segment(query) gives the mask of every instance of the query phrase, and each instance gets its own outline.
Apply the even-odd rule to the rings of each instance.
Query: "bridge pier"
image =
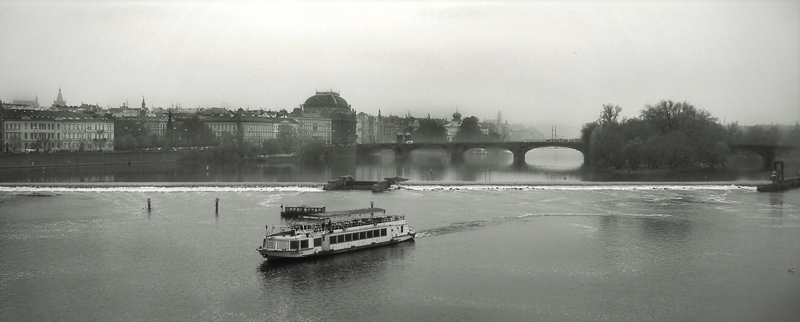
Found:
[[[450,154],[451,163],[452,163],[456,164],[463,163],[464,159],[464,154],[466,151],[466,149],[462,147],[457,146],[453,146],[448,149],[448,150]]]
[[[516,151],[512,151],[513,157],[513,164],[518,165],[522,165],[526,163],[525,159],[525,155],[527,151],[525,152]]]
[[[452,151],[451,149],[451,163],[457,164],[462,163],[463,163],[464,159],[464,155],[462,152],[458,151]]]
[[[411,150],[399,148],[397,149],[393,149],[393,151],[395,155],[395,160],[400,161],[406,161],[410,159],[411,151]]]
[[[762,166],[762,170],[767,170],[767,171],[771,170],[774,163],[775,163],[776,157],[776,152],[773,150],[767,150],[762,154],[762,158],[764,162]]]

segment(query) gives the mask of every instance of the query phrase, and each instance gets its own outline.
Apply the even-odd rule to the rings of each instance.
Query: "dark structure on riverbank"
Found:
[[[774,162],[773,168],[771,172],[771,179],[772,183],[764,185],[757,186],[757,190],[760,192],[776,192],[799,187],[800,185],[800,177],[785,179],[784,174],[784,162]]]

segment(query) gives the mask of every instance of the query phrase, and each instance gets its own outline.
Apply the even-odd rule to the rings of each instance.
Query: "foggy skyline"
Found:
[[[38,98],[41,105],[50,106],[61,88],[68,105],[95,104],[118,107],[127,101],[133,108],[140,105],[143,96],[149,107],[179,104],[186,108],[221,106],[229,103],[230,108],[292,110],[318,91],[338,91],[357,112],[388,115],[449,118],[457,109],[462,115],[494,120],[499,110],[509,123],[562,125],[572,130],[597,119],[605,103],[620,105],[623,117],[636,117],[645,105],[665,100],[685,101],[727,123],[754,124],[795,124],[800,118],[800,4],[793,2],[738,2],[556,3],[534,2],[502,3],[281,3],[277,2],[233,3],[219,2],[61,3],[20,2],[0,4],[0,75],[0,101]]]

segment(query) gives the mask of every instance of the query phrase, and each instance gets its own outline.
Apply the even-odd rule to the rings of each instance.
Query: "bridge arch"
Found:
[[[521,148],[517,154],[515,154],[515,163],[522,164],[527,163],[526,158],[529,152],[537,152],[537,150],[540,150],[552,148],[563,148],[563,149],[571,152],[579,153],[581,158],[581,162],[583,166],[589,165],[589,156],[587,151],[577,148],[573,147],[561,146],[536,146],[534,147],[527,147]],[[534,160],[536,160],[537,156],[533,156]]]
[[[731,153],[734,153],[742,151],[748,151],[753,152],[757,154],[762,157],[762,161],[761,170],[769,170],[772,166],[775,161],[776,161],[777,155],[781,149],[780,147],[761,145],[732,145],[730,148]]]
[[[394,143],[364,144],[358,145],[358,149],[359,153],[371,153],[377,150],[387,149],[392,150],[395,154],[396,158],[403,159],[407,159],[414,150],[427,148],[428,149],[440,149],[451,153],[451,161],[457,163],[463,161],[464,155],[468,150],[478,148],[508,150],[513,154],[514,163],[525,163],[525,154],[531,150],[544,147],[561,147],[576,150],[582,153],[584,157],[584,165],[589,165],[588,150],[588,145],[581,141],[555,141],[553,142],[546,141],[542,142],[458,142],[436,143]]]

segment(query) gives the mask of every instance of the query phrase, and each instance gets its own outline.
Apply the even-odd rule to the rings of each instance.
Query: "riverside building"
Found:
[[[90,114],[59,111],[21,110],[9,110],[3,109],[2,114],[2,152],[21,152],[80,151],[113,151],[114,133],[114,120]]]

